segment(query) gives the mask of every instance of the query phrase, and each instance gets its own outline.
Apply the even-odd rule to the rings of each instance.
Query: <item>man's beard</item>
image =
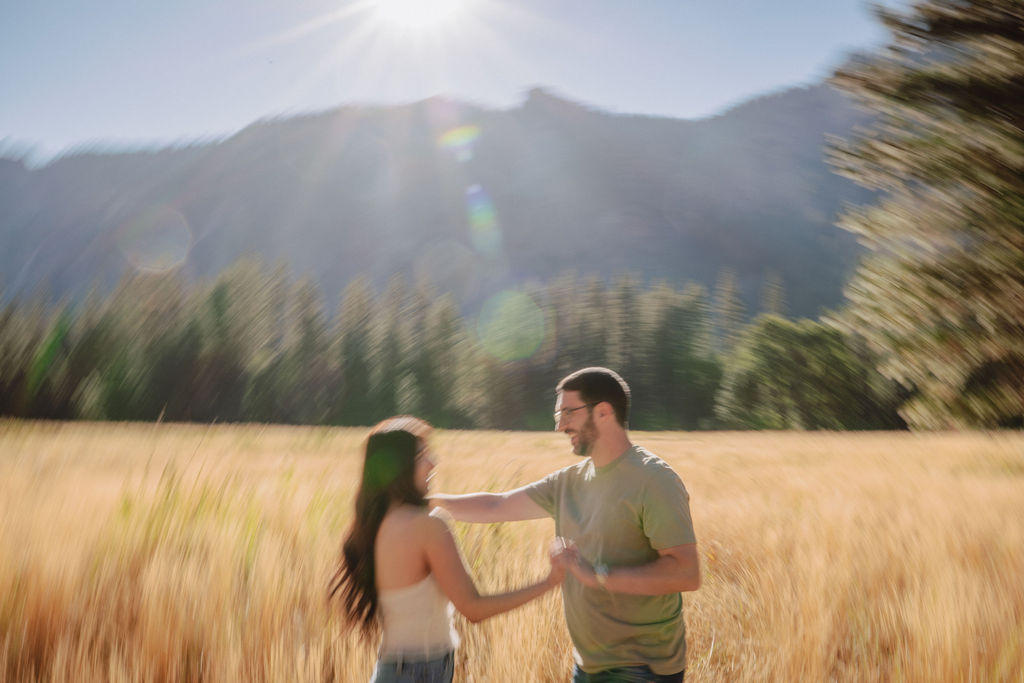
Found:
[[[588,456],[592,448],[597,436],[595,423],[591,412],[588,416],[587,420],[577,433],[577,440],[573,450],[576,455],[583,457]]]

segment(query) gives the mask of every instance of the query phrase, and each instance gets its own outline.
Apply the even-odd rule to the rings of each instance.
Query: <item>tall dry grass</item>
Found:
[[[365,681],[372,667],[373,649],[346,633],[325,605],[324,591],[350,511],[364,430],[246,426],[125,425],[0,422],[0,681]],[[688,485],[704,571],[704,586],[684,599],[688,625],[690,681],[1024,681],[1024,439],[1023,435],[945,434],[634,433],[634,439],[670,461]],[[572,664],[558,596],[553,596],[478,625],[458,623],[463,639],[456,670],[459,681],[566,681]],[[439,432],[434,444],[441,456],[437,488],[454,492],[519,485],[574,461],[562,436],[552,433]],[[480,584],[491,590],[518,585],[543,573],[550,521],[501,525],[457,525],[463,552]]]

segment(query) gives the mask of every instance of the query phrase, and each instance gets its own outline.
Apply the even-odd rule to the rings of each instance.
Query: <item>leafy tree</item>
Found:
[[[868,429],[895,428],[901,426],[895,407],[903,396],[874,370],[872,360],[837,329],[809,320],[790,321],[777,316],[764,315],[758,317],[746,330],[733,355],[728,359],[716,410],[719,418],[726,426],[761,429]]]
[[[843,329],[858,331],[881,357],[880,371],[915,391],[902,413],[914,427],[983,426],[1024,426],[1024,5],[1018,0],[922,0],[904,13],[880,8],[879,16],[892,33],[893,44],[876,58],[856,60],[835,74],[834,83],[860,97],[877,115],[873,128],[857,140],[836,143],[833,161],[841,172],[881,194],[874,205],[849,210],[840,222],[874,250],[847,287],[848,310],[833,321]]]

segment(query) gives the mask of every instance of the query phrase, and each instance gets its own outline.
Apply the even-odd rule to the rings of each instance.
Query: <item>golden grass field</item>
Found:
[[[60,423],[0,421],[0,681],[367,681],[374,649],[351,638],[325,605],[325,588],[350,511],[365,430],[329,428]],[[703,587],[684,596],[689,646],[687,681],[917,681],[1024,681],[1024,438],[1023,434],[633,433],[633,440],[669,460],[687,484],[703,567]],[[461,621],[457,681],[568,681],[572,655],[556,593],[535,603],[477,625]],[[433,439],[440,460],[435,488],[451,492],[514,487],[575,461],[562,434],[441,431]],[[492,591],[542,576],[554,523],[545,521],[500,525],[456,525],[464,555],[480,585]]]

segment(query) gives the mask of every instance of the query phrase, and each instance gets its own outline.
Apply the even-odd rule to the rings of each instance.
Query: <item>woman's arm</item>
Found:
[[[511,610],[539,597],[552,588],[560,584],[565,574],[564,564],[553,564],[551,571],[545,579],[517,590],[491,595],[481,595],[477,589],[465,566],[450,528],[444,520],[427,516],[424,520],[424,539],[427,562],[442,591],[451,601],[457,610],[473,623]]]

